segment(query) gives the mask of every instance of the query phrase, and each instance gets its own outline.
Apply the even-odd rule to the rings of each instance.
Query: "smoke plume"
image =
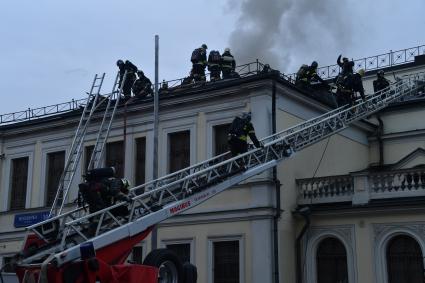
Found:
[[[314,1],[310,0],[244,0],[240,5],[236,5],[234,1],[229,0],[228,4],[231,9],[239,8],[240,14],[235,28],[230,35],[229,42],[233,54],[240,64],[251,62],[258,58],[262,63],[268,63],[274,68],[286,72],[295,72],[301,63],[309,64],[314,60],[319,61],[319,66],[334,64],[338,55],[344,52],[351,43],[350,30],[351,25],[350,20],[351,16],[343,1],[337,0]]]

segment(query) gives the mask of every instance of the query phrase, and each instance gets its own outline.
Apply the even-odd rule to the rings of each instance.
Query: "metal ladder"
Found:
[[[115,79],[111,93],[103,96],[100,95],[100,90],[104,80],[105,73],[100,77],[96,74],[84,109],[71,146],[69,155],[60,180],[59,185],[54,202],[50,211],[50,217],[60,215],[66,202],[67,197],[79,162],[81,158],[86,133],[90,122],[94,112],[107,101],[106,107],[104,111],[102,120],[88,168],[94,168],[99,166],[106,141],[109,135],[110,130],[115,113],[120,100],[127,73],[126,71],[119,89],[119,71]],[[96,90],[94,95],[92,90]]]
[[[98,133],[92,154],[91,155],[89,163],[87,170],[99,167],[106,142],[108,138],[117,107],[119,105],[120,99],[123,89],[127,75],[127,71],[125,71],[122,81],[121,86],[119,80],[119,71],[117,74],[111,94],[109,98],[100,127]],[[116,90],[119,88],[119,91]]]
[[[39,262],[47,257],[54,258],[56,264],[60,265],[80,258],[79,244],[88,241],[92,241],[96,250],[107,246],[120,240],[139,234],[154,225],[201,203],[238,183],[275,166],[281,161],[291,157],[297,152],[347,128],[351,124],[378,111],[408,95],[417,95],[419,89],[425,88],[418,81],[425,82],[425,73],[411,75],[404,79],[393,84],[384,91],[368,96],[365,101],[358,100],[356,104],[352,106],[346,105],[304,122],[285,130],[262,139],[265,148],[252,149],[246,153],[233,158],[228,159],[228,153],[223,154],[131,189],[130,194],[131,198],[130,202],[121,202],[91,214],[80,217],[81,213],[85,209],[81,207],[31,226],[27,228],[28,232],[36,234],[50,244],[34,254],[20,260],[20,264],[30,264]],[[122,206],[128,207],[129,213],[128,217],[118,217],[113,214],[113,209]],[[87,226],[97,222],[95,232],[91,234]],[[54,227],[57,231],[49,238]]]
[[[96,107],[103,82],[104,81],[105,73],[100,76],[96,73],[84,108],[77,128],[64,166],[64,170],[60,178],[58,188],[50,212],[50,216],[57,215],[61,213],[70,187],[80,159],[85,135],[92,116]]]

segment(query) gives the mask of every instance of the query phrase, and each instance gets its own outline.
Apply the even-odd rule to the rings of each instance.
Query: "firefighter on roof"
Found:
[[[211,81],[219,80],[220,79],[220,75],[221,69],[220,71],[220,66],[222,59],[222,58],[219,52],[215,50],[211,50],[208,57],[208,69],[210,72],[210,77]]]
[[[374,92],[378,92],[383,90],[390,86],[390,82],[385,78],[384,73],[384,72],[385,71],[381,70],[377,72],[377,79],[373,81],[373,84]]]
[[[199,48],[195,49],[192,53],[191,59],[192,65],[192,72],[195,82],[201,81],[205,81],[206,80],[205,73],[205,69],[207,65],[207,54],[206,56],[207,45],[205,44],[201,44],[203,45]]]
[[[222,55],[221,56],[222,58],[221,67],[223,78],[224,79],[226,79],[234,77],[236,65],[235,59],[231,53],[229,48],[225,48],[225,49]]]

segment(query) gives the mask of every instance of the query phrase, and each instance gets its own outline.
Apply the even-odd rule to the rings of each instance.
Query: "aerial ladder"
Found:
[[[98,130],[98,134],[90,160],[88,168],[98,168],[106,141],[108,137],[114,116],[122,94],[122,89],[128,72],[124,72],[121,88],[119,78],[120,75],[118,71],[115,79],[111,93],[102,96],[100,93],[105,77],[105,72],[100,76],[96,74],[89,92],[88,93],[87,101],[84,108],[72,142],[70,148],[69,153],[66,159],[63,172],[60,178],[57,191],[49,214],[50,218],[61,214],[67,199],[69,191],[72,185],[84,147],[85,138],[91,121],[96,111],[104,107],[102,121]]]
[[[383,91],[372,94],[352,105],[343,106],[262,139],[263,148],[251,148],[248,152],[231,158],[225,153],[136,187],[132,188],[129,194],[131,198],[127,201],[118,203],[93,213],[85,212],[85,207],[79,207],[29,227],[22,251],[17,260],[17,273],[21,282],[32,276],[40,278],[40,282],[96,282],[121,282],[111,278],[117,274],[117,264],[122,264],[130,253],[133,246],[148,236],[153,227],[163,221],[202,203],[214,196],[247,179],[263,172],[277,165],[282,161],[292,157],[297,152],[345,129],[353,123],[369,116],[406,96],[415,96],[419,91],[423,92],[425,77],[425,73],[410,75],[398,81]],[[145,283],[157,282],[157,269],[152,269],[148,266],[133,265],[127,268],[138,272]],[[127,217],[115,216],[113,210],[121,206],[127,206],[129,213]],[[67,274],[75,273],[77,269],[82,275],[76,275],[75,281],[67,281]],[[89,231],[88,226],[96,224],[95,232]],[[129,279],[124,282],[137,282]],[[89,261],[87,254],[91,255]]]

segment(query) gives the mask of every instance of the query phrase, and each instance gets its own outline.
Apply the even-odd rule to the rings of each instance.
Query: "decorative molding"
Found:
[[[425,222],[404,222],[400,223],[379,223],[373,224],[373,239],[374,251],[375,277],[376,283],[388,283],[387,271],[386,254],[386,249],[389,241],[394,237],[400,235],[406,235],[411,237],[416,240],[421,248],[422,254],[424,256],[425,248]]]
[[[316,259],[316,255],[318,246],[323,239],[330,237],[336,238],[341,241],[345,248],[346,249],[347,259],[348,283],[357,283],[357,267],[355,233],[355,225],[336,225],[334,226],[314,226],[309,229],[307,233],[307,238],[304,242],[305,258],[302,260],[306,263],[306,267],[304,271],[304,278],[305,282],[313,283],[317,283],[317,272],[316,268],[317,264]]]

